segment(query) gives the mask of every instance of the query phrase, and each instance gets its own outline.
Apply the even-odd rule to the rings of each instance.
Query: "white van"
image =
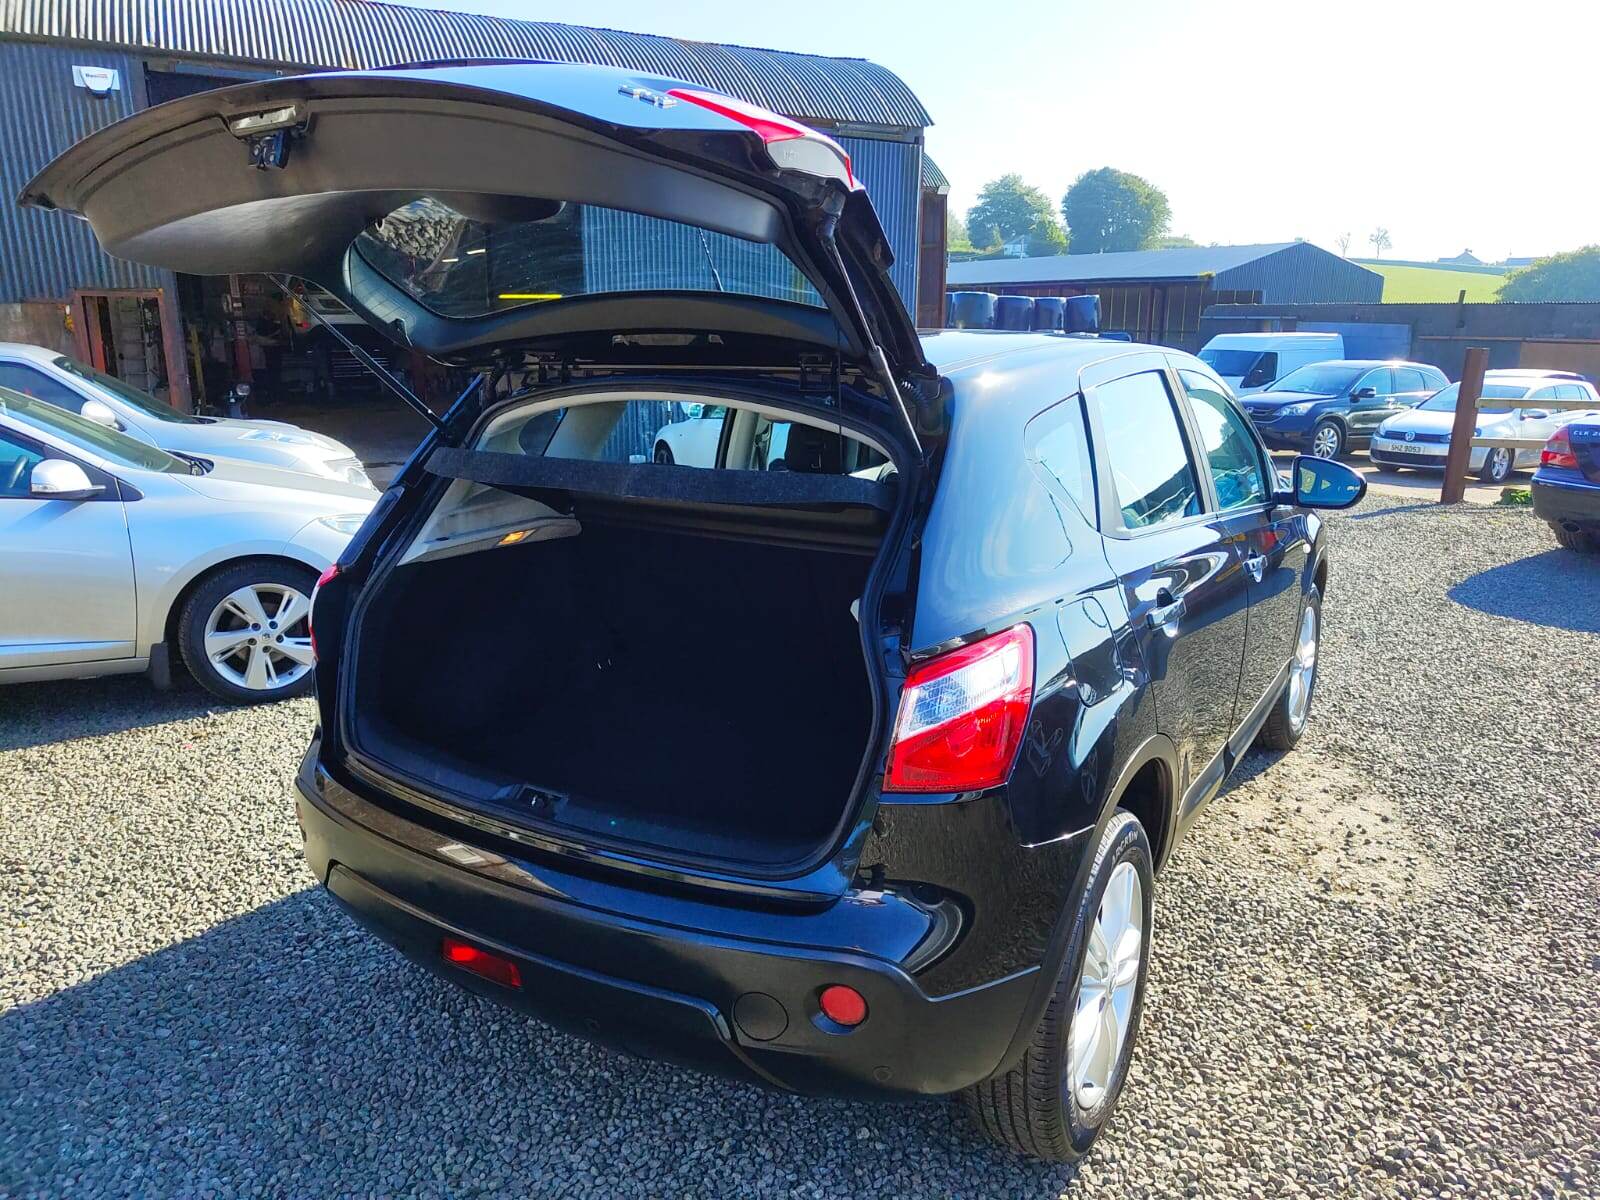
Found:
[[[1307,364],[1344,358],[1343,337],[1337,333],[1281,333],[1260,332],[1215,335],[1198,354],[1239,396],[1259,391],[1290,372]]]

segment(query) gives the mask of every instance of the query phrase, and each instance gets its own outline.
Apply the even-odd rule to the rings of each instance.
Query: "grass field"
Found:
[[[1422,302],[1454,302],[1460,290],[1465,289],[1467,302],[1493,302],[1505,275],[1364,262],[1360,265],[1383,274],[1385,281],[1383,299],[1385,303]]]

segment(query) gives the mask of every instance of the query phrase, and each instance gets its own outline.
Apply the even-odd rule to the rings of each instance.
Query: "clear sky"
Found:
[[[927,148],[953,182],[952,209],[964,214],[987,179],[1014,170],[1058,200],[1079,172],[1107,165],[1141,174],[1167,191],[1175,233],[1222,244],[1304,238],[1333,249],[1339,233],[1352,233],[1351,255],[1371,255],[1367,237],[1380,224],[1391,232],[1391,258],[1431,259],[1470,248],[1484,260],[1549,253],[1600,241],[1600,1],[1563,0],[1352,0],[1324,5],[1292,0],[1136,0],[1132,2],[908,3],[903,0],[541,0],[452,0],[426,5],[875,60],[904,78],[934,117]]]

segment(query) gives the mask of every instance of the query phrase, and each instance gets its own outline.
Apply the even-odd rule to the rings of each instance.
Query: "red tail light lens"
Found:
[[[834,140],[796,121],[729,96],[687,88],[675,88],[667,92],[669,96],[715,112],[749,128],[760,136],[773,160],[778,166],[843,180],[850,188],[856,186],[849,154]]]
[[[1568,426],[1563,426],[1550,437],[1541,453],[1540,466],[1546,466],[1576,469],[1578,465],[1576,457],[1571,445]]]
[[[314,659],[318,657],[315,630],[315,611],[317,596],[323,586],[331,581],[341,573],[339,565],[336,561],[323,571],[319,577],[313,589],[307,621],[308,633]]]
[[[1034,669],[1034,644],[1031,626],[1022,624],[919,665],[910,672],[903,688],[884,786],[885,792],[948,792],[972,790],[999,785],[1008,777],[1023,736],[1031,705]]]
[[[445,961],[503,986],[520,989],[522,985],[520,971],[515,962],[504,956],[477,947],[446,935],[441,942],[441,955]]]
[[[824,988],[818,998],[819,1007],[824,1016],[841,1026],[852,1027],[859,1025],[867,1018],[868,1010],[865,999],[854,988],[836,984]]]

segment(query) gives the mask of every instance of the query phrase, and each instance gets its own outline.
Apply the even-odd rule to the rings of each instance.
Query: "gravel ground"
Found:
[[[309,883],[284,789],[314,719],[305,701],[254,711],[209,711],[194,693],[154,694],[139,679],[13,688],[0,705],[0,1195],[724,1195],[1139,1196],[1572,1196],[1600,1194],[1600,819],[1593,790],[1600,756],[1600,563],[1562,552],[1526,511],[1410,509],[1374,500],[1340,519],[1314,727],[1292,756],[1252,756],[1162,876],[1146,1019],[1130,1086],[1110,1131],[1080,1170],[1016,1162],[978,1142],[954,1104],[875,1106],[791,1099],[609,1054],[499,1011],[429,977],[354,929]]]

